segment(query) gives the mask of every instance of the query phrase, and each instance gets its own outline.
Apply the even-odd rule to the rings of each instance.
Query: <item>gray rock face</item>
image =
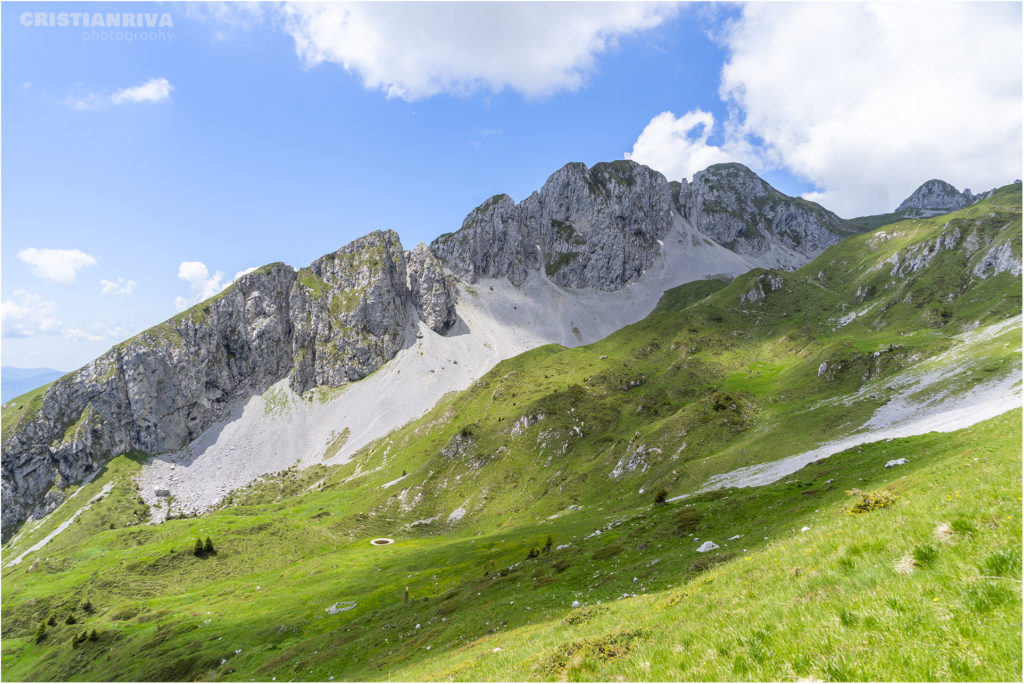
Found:
[[[196,437],[222,414],[227,402],[236,395],[259,390],[286,374],[291,367],[288,298],[295,276],[293,269],[276,263],[244,276],[225,292],[117,346],[94,361],[54,382],[45,392],[39,411],[22,419],[10,434],[4,433],[2,468],[3,499],[2,524],[5,531],[31,514],[44,514],[64,499],[54,482],[80,482],[116,454],[134,450],[157,453],[179,449]]]
[[[409,323],[406,263],[398,235],[393,231],[376,231],[324,257],[298,272],[295,287],[291,292],[290,301],[294,331],[291,346],[294,353],[294,372],[291,379],[292,388],[300,393],[319,385],[335,387],[363,378],[395,355],[403,345]]]
[[[409,291],[413,303],[421,320],[437,333],[444,334],[456,321],[456,290],[454,280],[444,272],[443,266],[424,243],[420,243],[416,248],[406,254]]]
[[[285,264],[272,264],[242,277],[223,292],[117,346],[84,367],[57,380],[45,392],[37,411],[30,407],[16,425],[3,433],[2,484],[2,526],[4,535],[30,515],[40,517],[63,501],[63,483],[80,482],[116,455],[134,450],[155,454],[180,450],[225,414],[229,401],[258,393],[290,374],[292,385],[299,393],[318,385],[339,386],[373,372],[399,352],[414,321],[405,255],[396,233],[374,232],[297,272]],[[435,261],[420,257],[415,270],[422,315],[442,329],[453,312],[453,295]]]
[[[529,272],[542,269],[545,276],[562,287],[616,290],[638,278],[660,252],[659,240],[670,231],[672,194],[667,180],[659,173],[631,161],[618,161],[587,168],[581,163],[568,164],[551,175],[541,190],[517,205],[506,195],[496,195],[469,214],[458,232],[441,236],[431,244],[431,249],[446,266],[469,281],[478,276],[507,276],[514,285],[522,284]]]
[[[1008,272],[1015,276],[1020,276],[1022,272],[1022,261],[1013,251],[1008,241],[993,246],[975,266],[972,270],[973,274],[983,279],[1003,272]]]
[[[780,290],[784,286],[785,282],[781,274],[777,272],[769,271],[757,276],[749,289],[740,296],[740,304],[749,303],[751,304],[762,301],[766,298],[766,290],[768,293]]]
[[[783,195],[743,165],[733,163],[714,165],[694,175],[692,182],[683,181],[678,195],[680,211],[696,228],[720,244],[741,254],[760,257],[777,245],[809,260],[825,249],[853,233],[839,217],[815,203]]]
[[[933,179],[924,183],[899,205],[895,212],[911,217],[927,217],[946,213],[966,207],[981,199],[984,195],[973,195],[969,189],[962,192],[958,191],[953,185],[941,180]]]

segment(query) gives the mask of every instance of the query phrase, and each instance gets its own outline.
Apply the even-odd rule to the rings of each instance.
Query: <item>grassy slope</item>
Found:
[[[137,528],[131,486],[121,486],[25,563],[3,571],[3,665],[6,679],[189,679],[197,675],[233,678],[611,677],[616,672],[634,678],[936,677],[1005,679],[1020,671],[1020,658],[998,651],[1019,636],[1019,585],[1009,580],[977,580],[964,574],[1002,549],[1019,555],[1019,517],[1002,507],[1019,492],[1019,416],[950,436],[929,436],[863,448],[806,469],[784,484],[693,499],[705,516],[696,535],[720,542],[737,533],[748,552],[697,578],[695,543],[671,535],[675,505],[651,508],[651,491],[689,492],[711,474],[798,451],[858,425],[884,397],[849,406],[833,401],[947,348],[967,323],[993,323],[1020,311],[1020,280],[1003,274],[978,282],[962,275],[973,263],[960,251],[939,252],[928,269],[894,282],[884,260],[918,242],[935,239],[951,222],[1011,241],[1020,252],[1020,194],[1011,188],[959,214],[887,227],[888,239],[859,235],[828,251],[759,303],[739,303],[759,271],[730,283],[696,283],[669,292],[653,316],[592,346],[568,350],[549,345],[503,363],[465,392],[445,399],[428,415],[365,450],[346,466],[285,473],[237,493],[231,506],[201,518]],[[925,539],[936,520],[921,518],[938,498],[966,494],[971,507],[948,509],[977,528],[941,551],[932,568],[904,577],[891,574],[892,560]],[[903,477],[913,496],[861,520],[841,516],[849,486],[878,487]],[[978,346],[971,364],[982,377],[1004,373],[1019,360],[1020,330]],[[667,605],[627,600],[591,624],[561,625],[571,600],[606,601],[640,586]],[[38,646],[30,634],[50,612],[65,613],[86,597],[99,609],[95,615],[76,612],[99,637],[75,648],[69,642],[80,626],[58,624]],[[622,624],[647,625],[645,635],[619,636],[548,661],[525,658],[527,638],[541,639],[549,656],[576,639],[623,630]],[[940,627],[914,597],[915,585],[939,593],[950,609],[955,628]],[[935,642],[935,658],[911,658],[893,635],[909,628],[916,635],[905,643]],[[862,288],[875,308],[843,327],[836,322]],[[825,606],[800,633],[794,611],[818,590]],[[610,480],[610,471],[643,444],[647,468]],[[746,574],[773,588],[750,607],[740,587]],[[715,578],[714,593],[698,591],[672,606],[670,590]],[[190,554],[195,535],[212,536],[219,553],[204,560]],[[806,551],[829,560],[800,575],[785,575]],[[571,548],[523,561],[548,535]],[[41,527],[4,549],[5,561],[47,532]],[[865,644],[883,654],[877,673],[858,654]],[[878,462],[908,453],[911,465],[883,471]],[[337,601],[357,601],[355,609],[330,617],[324,609]],[[761,626],[745,610],[760,610],[783,621]],[[382,534],[400,540],[390,547],[370,548],[367,540]],[[981,460],[960,471],[958,458],[972,448]],[[581,539],[614,519],[623,524],[586,541]],[[822,360],[841,370],[819,378]],[[854,542],[822,538],[822,527]],[[458,507],[468,511],[462,521],[447,518]],[[482,648],[506,649],[477,661]],[[978,657],[953,653],[986,648]],[[414,600],[401,602],[407,585]],[[805,523],[813,531],[792,536]]]
[[[696,553],[697,541],[675,531],[681,502],[654,507],[647,498],[609,518],[598,508],[498,533],[421,538],[404,535],[393,546],[374,548],[364,539],[348,541],[329,515],[309,520],[308,509],[339,507],[326,491],[284,503],[291,513],[282,518],[277,503],[219,512],[199,520],[177,520],[156,529],[118,530],[48,552],[51,559],[33,573],[20,566],[4,576],[4,679],[189,679],[196,676],[236,679],[612,679],[898,679],[1012,680],[1020,676],[1020,414],[1014,412],[952,435],[930,435],[863,446],[804,469],[782,484],[699,496],[686,503],[704,515],[691,534],[726,545],[709,557]],[[95,615],[76,610],[81,624],[53,626],[39,645],[20,633],[52,611],[62,617],[85,597],[97,607]],[[890,490],[897,497],[893,507],[854,517],[846,514],[851,488]],[[199,531],[218,540],[219,555],[201,561],[187,551]],[[547,535],[570,547],[525,560]],[[899,558],[915,553],[923,560],[908,576],[893,570]],[[69,639],[82,629],[97,629],[98,640],[73,648]],[[356,601],[357,608],[331,617],[324,608],[338,601]],[[933,539],[933,529],[944,522],[955,530],[949,543]],[[896,470],[882,468],[887,459],[904,457],[910,462]],[[573,612],[573,599],[601,609]],[[412,599],[403,603],[403,587],[410,586]],[[600,526],[602,535],[583,539]]]

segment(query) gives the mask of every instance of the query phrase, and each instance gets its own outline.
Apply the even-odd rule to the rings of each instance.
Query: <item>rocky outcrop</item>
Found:
[[[425,244],[421,242],[416,248],[406,254],[409,292],[420,319],[436,332],[442,334],[449,330],[456,321],[456,290],[453,278],[445,273],[442,265]]]
[[[1007,272],[1014,276],[1020,276],[1022,272],[1022,265],[1021,258],[1015,254],[1009,242],[1002,242],[991,247],[973,269],[972,273],[976,276],[983,279],[1000,273]]]
[[[49,385],[37,406],[5,407],[2,468],[2,527],[5,535],[26,517],[44,515],[63,500],[63,484],[81,482],[115,455],[133,450],[156,454],[180,450],[221,418],[232,400],[252,396],[288,376],[294,389],[300,393],[318,385],[338,386],[367,376],[400,351],[415,321],[412,304],[430,327],[443,332],[454,320],[454,292],[435,258],[420,249],[409,255],[411,276],[407,275],[407,258],[396,233],[377,231],[323,257],[298,272],[285,264],[272,264],[245,275],[221,293],[115,347],[82,368]],[[24,411],[8,428],[8,410]]]
[[[909,218],[926,217],[952,212],[966,207],[976,202],[986,195],[973,195],[968,188],[961,193],[953,185],[941,180],[933,179],[926,182],[919,187],[905,200],[897,207],[896,212]]]
[[[291,387],[299,393],[320,385],[335,387],[363,378],[394,356],[403,345],[409,321],[406,261],[398,235],[393,231],[377,231],[313,262],[309,267],[300,270],[290,297],[294,334],[290,344],[294,355],[294,370],[291,380]]]
[[[551,175],[542,188],[517,205],[507,195],[496,195],[469,214],[458,232],[442,235],[431,244],[431,249],[449,269],[470,281],[479,276],[506,276],[516,286],[525,281],[529,273],[537,270],[559,286],[616,290],[638,278],[660,252],[660,241],[672,226],[671,193],[668,181],[659,173],[628,160],[594,165],[591,169],[580,163],[569,163]]]
[[[292,331],[287,299],[296,275],[291,267],[275,263],[244,276],[224,292],[119,345],[86,366],[59,379],[48,388],[36,413],[24,416],[12,431],[4,433],[2,468],[3,505],[2,522],[5,531],[31,514],[41,514],[55,507],[64,498],[54,485],[63,482],[80,482],[116,454],[136,450],[157,454],[182,448],[221,416],[230,398],[262,389],[291,370],[290,339]]]
[[[815,203],[782,194],[740,163],[714,165],[695,174],[691,182],[682,181],[678,196],[679,210],[696,228],[718,243],[743,255],[761,257],[775,248],[794,253],[808,261],[825,249],[854,233],[839,217]]]

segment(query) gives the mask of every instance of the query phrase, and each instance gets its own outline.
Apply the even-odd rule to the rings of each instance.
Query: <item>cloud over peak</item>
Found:
[[[594,68],[597,56],[614,45],[617,38],[656,26],[678,10],[672,5],[656,3],[337,3],[322,4],[290,3],[284,7],[286,31],[294,38],[297,55],[310,67],[326,62],[338,64],[361,77],[366,88],[411,101],[443,93],[457,95],[511,89],[533,98],[580,88]]]
[[[726,124],[720,143],[708,143],[709,115],[697,109],[677,118],[665,112],[654,117],[639,136],[629,157],[678,178],[706,165],[706,159],[741,161],[760,171],[780,167],[820,188],[810,196],[845,217],[891,211],[923,181],[935,177],[980,191],[1012,181],[1021,175],[1021,41],[1019,5],[1008,3],[935,3],[924,6],[913,3],[748,3],[720,35],[727,53],[718,94],[734,114]]]

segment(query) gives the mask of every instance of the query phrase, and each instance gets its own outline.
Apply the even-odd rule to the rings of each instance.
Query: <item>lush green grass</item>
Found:
[[[2,407],[2,423],[0,429],[5,438],[26,417],[30,419],[36,415],[41,408],[43,396],[53,383],[51,382],[38,388],[34,389],[7,402]]]
[[[888,213],[886,214],[872,215],[843,220],[851,228],[857,232],[867,232],[894,223],[905,220],[906,216],[901,213]]]
[[[981,254],[959,246],[937,252],[925,268],[893,277],[891,268],[953,230],[985,242],[1006,240],[1020,253],[1020,190],[1011,186],[961,213],[899,224],[845,241],[795,273],[753,271],[729,284],[704,280],[669,291],[652,316],[593,345],[571,349],[548,345],[501,363],[467,390],[444,398],[430,413],[364,449],[347,465],[285,471],[234,493],[218,512],[139,527],[133,461],[121,458],[36,529],[28,528],[4,548],[5,561],[44,537],[111,481],[117,486],[49,544],[3,574],[3,672],[6,679],[496,679],[1018,679],[1020,675],[1020,416],[1017,412],[960,432],[872,444],[821,461],[770,487],[715,492],[656,507],[654,492],[692,493],[713,474],[799,452],[858,427],[892,392],[885,384],[897,376],[953,364],[961,373],[941,389],[956,392],[1019,367],[1021,327],[964,342],[963,332],[1020,314],[1020,280],[1005,273],[982,280],[969,275]],[[895,505],[858,516],[847,515],[853,489],[890,491]],[[34,636],[40,622],[71,611],[79,623],[47,625],[41,642]],[[192,553],[196,537],[210,536],[218,553],[202,559]],[[722,544],[718,551],[703,556],[690,535]],[[97,639],[71,643],[85,628],[97,630]],[[341,601],[356,605],[332,616],[325,609]],[[942,522],[954,530],[947,540],[932,536]],[[882,464],[902,456],[910,463],[887,471]],[[397,543],[374,548],[369,539],[390,536]],[[571,614],[573,600],[591,607]],[[96,612],[75,607],[88,598]]]
[[[770,487],[724,491],[656,507],[648,495],[621,509],[589,507],[546,521],[493,533],[455,533],[433,538],[396,530],[392,546],[371,547],[367,537],[349,540],[335,518],[347,508],[330,489],[225,510],[198,520],[176,520],[159,527],[100,532],[85,540],[53,541],[43,566],[30,573],[23,565],[4,572],[4,679],[263,679],[652,679],[934,679],[1011,680],[1020,676],[1020,414],[1014,412],[964,431],[866,445],[813,465]],[[891,491],[895,505],[859,516],[848,515],[851,489]],[[52,626],[38,645],[30,632],[52,612],[62,617],[73,611],[80,623]],[[219,554],[203,560],[190,554],[195,535],[212,536]],[[719,542],[722,548],[706,557],[690,535]],[[530,548],[542,549],[547,535],[564,548],[527,559]],[[96,628],[98,640],[72,647],[73,635]],[[679,510],[698,510],[697,522],[680,531]],[[355,609],[330,616],[324,609],[339,601],[355,601]],[[906,576],[895,569],[906,555],[923,559]],[[910,463],[897,469],[882,468],[887,459],[904,457]],[[943,522],[953,529],[947,541],[933,535]],[[93,615],[73,606],[87,598],[96,607]],[[601,609],[572,610],[573,600]]]

